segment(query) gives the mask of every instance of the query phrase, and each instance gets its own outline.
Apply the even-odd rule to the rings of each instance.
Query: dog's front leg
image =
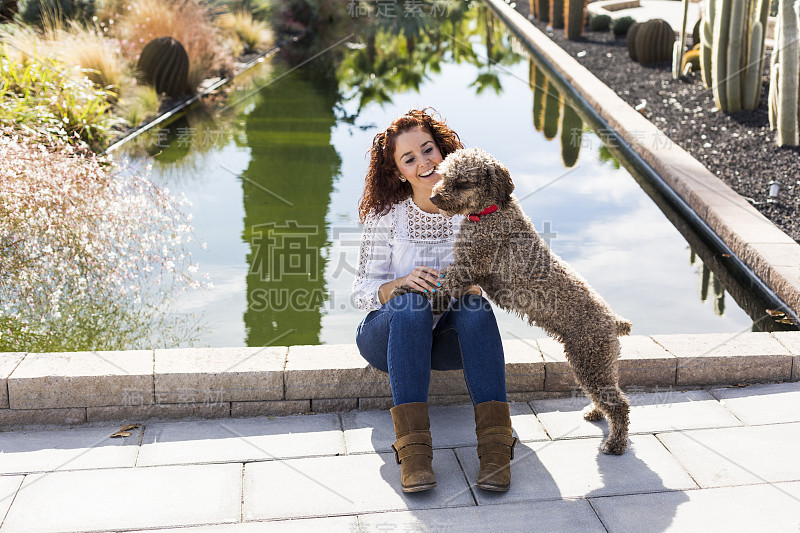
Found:
[[[472,273],[468,268],[457,266],[454,262],[441,271],[442,277],[442,286],[435,294],[432,302],[435,315],[442,313],[448,308],[450,302],[450,298],[459,296],[463,294],[471,287],[475,284]]]

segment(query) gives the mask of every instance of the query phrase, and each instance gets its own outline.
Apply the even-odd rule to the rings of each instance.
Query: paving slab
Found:
[[[153,352],[146,350],[129,351],[100,351],[41,353],[28,353],[8,378],[9,405],[13,409],[30,409],[122,405],[144,405],[153,403]]]
[[[358,517],[362,532],[477,533],[497,531],[556,532],[605,533],[605,530],[587,500],[561,500],[550,501],[502,504],[473,507],[446,508],[362,515]]]
[[[740,388],[723,388],[713,389],[709,392],[725,407],[746,424],[750,425],[769,424],[792,422],[800,422],[800,383],[791,382],[789,383],[759,385]]]
[[[24,476],[9,475],[0,476],[0,524],[7,513],[16,495],[19,488],[24,480]]]
[[[136,533],[261,533],[267,531],[271,533],[306,533],[312,531],[323,531],[327,533],[359,533],[358,519],[354,516],[343,516],[341,517],[332,517],[305,519],[293,519],[273,521],[244,522],[233,524],[220,524],[183,528],[136,530]]]
[[[709,392],[701,390],[683,391],[666,390],[662,392],[629,394],[628,396],[631,407],[629,432],[632,434],[689,429],[739,426],[743,423],[729,411],[724,408]],[[569,398],[536,400],[529,403],[552,439],[558,439],[607,435],[607,421],[590,422],[583,419],[581,411],[590,404],[589,399],[582,396]]]
[[[0,355],[0,408],[8,408],[9,404],[7,382],[8,377],[25,357],[26,353],[24,352],[2,352]]]
[[[381,452],[392,452],[391,446],[395,440],[394,428],[391,415],[388,411],[357,411],[342,414],[343,425],[348,453]],[[475,434],[474,411],[471,404],[452,406],[429,406],[429,415],[431,422],[431,431],[434,448],[451,448],[461,446],[476,446],[477,442]],[[512,427],[519,440],[548,440],[548,436],[528,405],[523,403],[511,403]]]
[[[39,472],[134,466],[141,436],[141,428],[130,429],[131,436],[113,438],[109,436],[118,430],[119,426],[110,425],[103,427],[66,428],[42,430],[24,430],[0,432],[0,474]]]
[[[791,379],[792,357],[787,348],[768,333],[733,333],[669,335],[654,335],[653,339],[677,357],[677,385],[733,384],[747,382],[759,382],[787,380]]]
[[[599,450],[602,439],[593,438],[517,444],[512,462],[512,487],[507,493],[493,493],[476,489],[475,494],[479,505],[504,502],[548,500],[670,490],[679,490],[698,487],[683,468],[652,435],[633,435],[626,453],[620,456],[606,455]],[[470,484],[474,484],[478,469],[478,459],[473,448],[457,448],[456,453]]]
[[[355,343],[340,345],[308,346],[293,346],[289,348],[284,377],[286,399],[354,398],[365,397],[384,397],[391,396],[388,374],[380,371],[368,364],[361,356]]]
[[[162,349],[156,350],[154,368],[155,398],[158,403],[176,403],[278,400],[283,399],[283,373],[288,349],[284,347],[238,347],[234,348],[208,348]]]
[[[400,467],[396,463],[394,454],[365,454],[334,457],[324,457],[250,463],[245,465],[244,484],[244,520],[317,517],[383,511],[417,509],[436,507],[461,507],[475,504],[452,450],[436,450],[434,454],[433,465],[437,479],[437,487],[428,491],[406,494],[400,489]]]
[[[181,422],[147,424],[143,440],[136,466],[147,466],[165,464],[176,464],[259,461],[296,457],[345,454],[344,442],[338,415],[334,414],[302,415],[277,418],[261,417],[241,419],[189,421]]]
[[[133,529],[137,528],[235,522],[240,519],[241,507],[242,464],[216,464],[212,465],[107,469],[34,474],[26,476],[0,530],[4,532],[71,532],[116,529],[121,527]]]
[[[658,438],[693,477],[702,488],[800,480],[800,464],[797,460],[797,444],[800,440],[800,423],[699,430],[657,434]]]
[[[609,533],[650,533],[673,532],[685,533],[781,531],[800,531],[800,483],[793,482],[698,490],[617,496],[591,499],[591,503]]]

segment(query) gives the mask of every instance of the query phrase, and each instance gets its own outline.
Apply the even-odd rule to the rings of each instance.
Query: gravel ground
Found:
[[[547,31],[545,25],[535,20],[534,24],[633,107],[646,100],[646,117],[663,132],[741,195],[746,198],[762,213],[796,241],[800,241],[800,163],[800,147],[778,147],[774,142],[774,132],[769,129],[767,102],[769,58],[765,61],[764,82],[759,109],[730,115],[716,111],[712,93],[704,87],[699,73],[677,80],[672,80],[670,64],[666,63],[646,67],[629,60],[625,38],[615,39],[611,32],[604,33],[587,31],[580,41],[566,41],[563,30]],[[778,203],[766,203],[770,180],[778,180],[781,184]],[[516,9],[527,17],[529,5],[521,0]]]

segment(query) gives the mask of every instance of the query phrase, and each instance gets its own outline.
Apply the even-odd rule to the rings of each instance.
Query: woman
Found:
[[[397,440],[393,445],[401,470],[401,485],[404,493],[431,489],[436,483],[431,464],[432,452],[427,399],[431,369],[448,370],[463,368],[465,381],[474,406],[480,464],[477,486],[486,490],[507,491],[510,485],[510,462],[514,443],[505,386],[505,364],[500,334],[491,308],[476,285],[454,299],[445,314],[434,316],[428,299],[414,292],[392,298],[394,287],[407,286],[432,295],[440,285],[440,271],[452,261],[452,248],[463,216],[444,217],[430,200],[433,186],[441,179],[436,166],[450,153],[462,146],[458,134],[423,110],[413,110],[393,121],[387,130],[374,136],[364,193],[359,206],[359,216],[364,225],[353,295],[356,307],[369,312],[358,328],[356,341],[361,354],[371,365],[389,374],[394,406],[391,410]]]

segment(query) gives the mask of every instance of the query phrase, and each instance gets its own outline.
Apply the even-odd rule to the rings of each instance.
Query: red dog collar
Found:
[[[476,214],[472,213],[467,216],[470,221],[476,222],[480,221],[480,217],[486,215],[490,214],[498,210],[498,206],[494,204]]]

